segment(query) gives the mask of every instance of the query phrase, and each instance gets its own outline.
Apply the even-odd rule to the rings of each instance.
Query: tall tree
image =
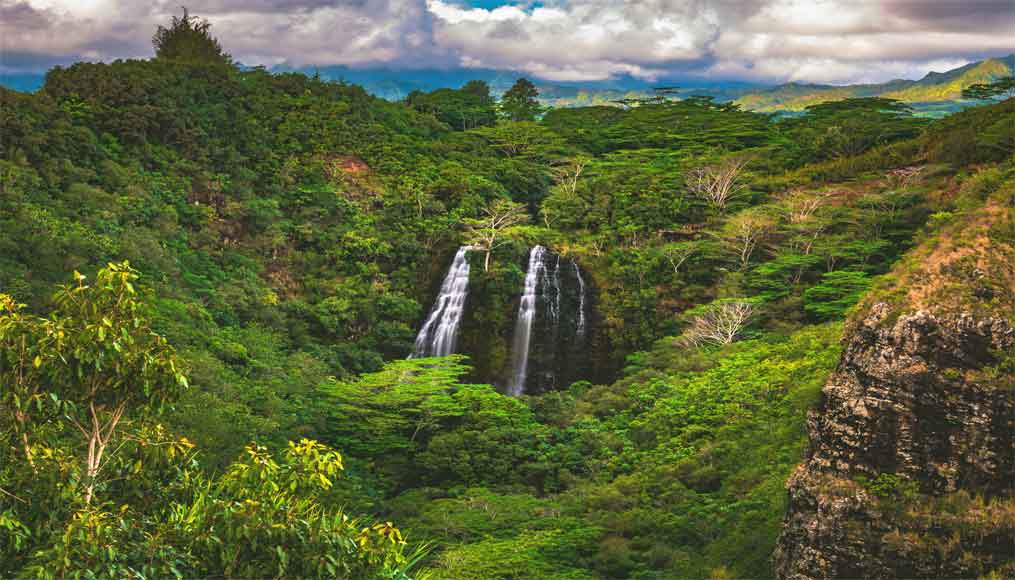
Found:
[[[459,89],[464,93],[467,93],[488,100],[492,100],[489,84],[482,80],[478,80],[474,79],[469,81]]]
[[[542,109],[537,100],[539,94],[534,84],[526,78],[520,78],[515,83],[503,96],[501,100],[501,109],[506,118],[513,121],[534,121]]]
[[[170,27],[159,26],[152,38],[156,58],[162,60],[171,60],[189,63],[231,65],[231,57],[225,53],[217,40],[210,35],[211,22],[190,15],[185,6],[182,17],[173,16]]]

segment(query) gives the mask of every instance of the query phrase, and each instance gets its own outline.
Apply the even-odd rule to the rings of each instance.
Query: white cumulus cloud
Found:
[[[516,70],[551,80],[573,81],[606,79],[623,75],[650,80],[691,76],[773,81],[831,82],[876,82],[898,77],[912,78],[989,56],[1015,53],[1015,9],[1009,0],[557,0],[507,2],[494,8],[476,8],[461,0],[208,0],[198,5],[190,4],[193,13],[208,18],[225,49],[244,64],[388,66],[394,68],[456,67]],[[38,70],[57,62],[151,56],[150,36],[157,24],[165,24],[178,9],[179,0],[0,0],[0,70]]]

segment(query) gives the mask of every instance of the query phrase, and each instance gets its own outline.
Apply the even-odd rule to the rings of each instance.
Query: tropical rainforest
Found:
[[[1011,208],[1015,194],[1015,103],[1002,82],[976,88],[982,105],[936,120],[917,118],[906,104],[877,96],[809,105],[801,115],[783,119],[703,97],[653,97],[608,106],[544,109],[524,79],[498,100],[481,80],[392,102],[372,97],[359,86],[235,65],[203,22],[186,15],[156,32],[154,58],[54,67],[37,93],[0,92],[0,577],[314,577],[470,580],[547,580],[768,577],[787,506],[786,481],[808,449],[807,417],[840,359],[845,321],[869,293],[890,293],[908,254],[990,203]],[[510,396],[502,383],[531,247],[538,245],[577,265],[592,289],[594,337],[567,383]],[[457,355],[408,358],[453,254],[467,244],[469,299]],[[891,495],[900,483],[889,475],[863,484]],[[1009,222],[990,231],[1001,243],[1014,244]],[[998,286],[984,300],[1012,292]]]

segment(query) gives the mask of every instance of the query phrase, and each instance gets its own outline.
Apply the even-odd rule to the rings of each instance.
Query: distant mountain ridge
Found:
[[[299,72],[310,75],[316,74],[327,80],[338,80],[363,86],[370,93],[388,100],[401,100],[413,91],[427,92],[442,88],[458,88],[471,80],[482,80],[489,84],[494,95],[498,96],[508,90],[517,79],[527,76],[535,83],[540,93],[540,100],[552,106],[576,106],[606,104],[619,99],[651,95],[655,86],[678,85],[677,95],[705,94],[726,102],[746,93],[766,89],[765,85],[736,81],[706,81],[690,78],[665,80],[654,83],[628,76],[596,81],[554,81],[542,79],[522,72],[491,69],[428,69],[402,70],[383,68],[358,69],[346,66],[329,66],[292,68],[280,66],[273,68],[273,72]]]
[[[789,83],[740,96],[734,101],[747,109],[763,112],[800,111],[811,105],[848,98],[867,97],[875,96],[894,99],[915,104],[948,103],[962,100],[961,90],[973,84],[987,82],[1015,73],[1015,53],[1006,57],[984,59],[942,73],[931,72],[918,80],[904,80],[898,79],[878,84],[861,84],[840,86],[828,85]]]
[[[773,87],[738,81],[707,81],[692,77],[661,80],[654,83],[628,76],[599,81],[554,82],[533,77],[544,104],[555,106],[584,106],[609,104],[614,101],[652,95],[652,87],[660,85],[677,85],[676,96],[704,95],[713,97],[718,101],[733,101],[747,109],[762,112],[799,112],[811,105],[848,98],[881,96],[910,103],[920,112],[933,115],[963,108],[961,90],[973,84],[986,82],[1015,73],[1015,53],[1005,57],[989,58],[943,72],[931,72],[918,80],[898,79],[876,84],[833,85],[790,82]],[[440,88],[457,88],[474,79],[487,81],[495,95],[503,94],[519,77],[526,76],[523,72],[488,69],[424,69],[358,68],[337,65],[331,66],[294,68],[282,66],[272,68],[272,72],[296,72],[361,85],[370,93],[390,101],[401,100],[415,90],[427,92]],[[31,92],[42,86],[44,74],[0,74],[0,85],[23,92]]]

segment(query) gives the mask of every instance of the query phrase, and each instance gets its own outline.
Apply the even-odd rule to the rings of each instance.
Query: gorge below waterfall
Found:
[[[601,347],[595,308],[596,298],[591,278],[576,261],[537,245],[529,249],[524,261],[519,258],[516,273],[504,277],[504,283],[490,282],[479,262],[470,271],[468,247],[459,248],[444,275],[427,317],[422,323],[411,357],[443,356],[454,353],[468,355],[474,370],[471,379],[494,384],[503,392],[513,395],[538,393],[567,387],[575,381],[601,379],[605,374],[601,366],[592,362],[591,351]]]

